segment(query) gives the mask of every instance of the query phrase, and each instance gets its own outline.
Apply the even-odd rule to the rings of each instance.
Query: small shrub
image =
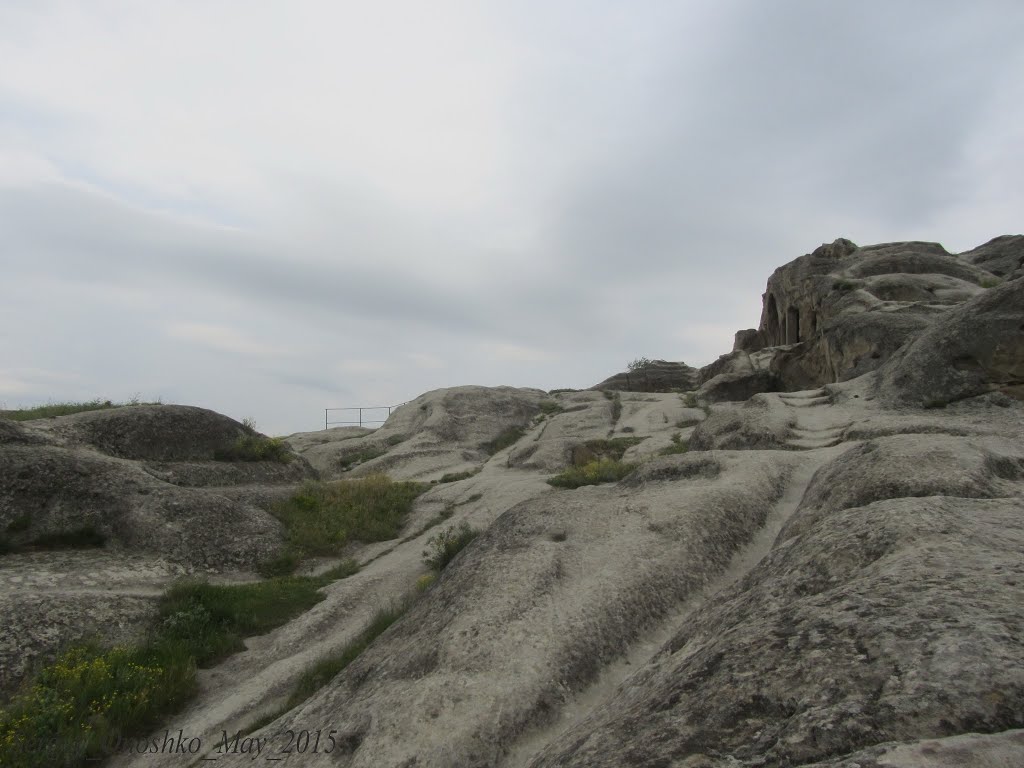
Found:
[[[611,399],[611,414],[613,426],[621,418],[622,406],[620,393],[616,391]]]
[[[550,533],[549,539],[553,542],[562,542],[566,541],[567,537],[567,532],[564,530],[560,530]]]
[[[680,397],[685,407],[690,408],[694,408],[698,407],[698,404],[695,392],[687,392],[680,395]]]
[[[612,482],[617,482],[627,476],[636,468],[636,464],[626,463],[613,459],[600,459],[590,462],[581,467],[571,467],[547,480],[548,484],[555,487],[572,489],[587,485],[593,485]]]
[[[848,292],[859,288],[859,283],[851,280],[843,279],[838,279],[833,282],[832,287],[833,291]]]
[[[558,388],[547,391],[549,395],[554,395],[566,393],[573,393],[582,391],[582,390],[570,388]]]
[[[489,455],[493,455],[515,444],[524,435],[524,429],[520,426],[513,426],[505,429],[494,439],[481,445],[481,449]]]
[[[630,372],[635,372],[646,368],[653,365],[653,361],[645,357],[641,357],[632,361],[627,364],[627,370]]]
[[[415,589],[417,593],[423,593],[437,580],[437,572],[431,572],[423,575],[416,580]]]
[[[385,439],[385,444],[390,447],[397,445],[407,440],[407,436],[399,434],[395,434],[397,435],[392,435]]]
[[[460,551],[479,535],[480,531],[472,528],[466,521],[462,521],[458,526],[452,526],[434,535],[427,542],[428,549],[424,551],[423,556],[425,561],[429,567],[438,572],[444,569]]]
[[[256,434],[246,434],[238,437],[235,443],[228,447],[215,450],[214,459],[220,461],[272,461],[282,463],[288,463],[293,460],[293,455],[281,438],[271,438]]]
[[[320,575],[317,580],[323,584],[327,584],[339,580],[347,578],[359,572],[360,568],[358,561],[353,558],[346,558],[337,565]]]
[[[996,276],[989,277],[985,275],[979,282],[980,287],[988,289],[1001,285],[1004,281],[1004,279]]]
[[[590,440],[573,449],[573,466],[582,466],[598,459],[610,458],[616,460],[620,460],[628,448],[639,444],[648,438],[645,437],[620,437],[616,438]]]
[[[262,563],[258,566],[257,571],[260,575],[266,578],[278,577],[291,575],[297,569],[303,559],[300,554],[291,550],[285,550],[272,558]]]
[[[557,402],[553,400],[543,400],[538,403],[542,414],[547,415],[552,415],[560,413],[564,411],[564,408]]]

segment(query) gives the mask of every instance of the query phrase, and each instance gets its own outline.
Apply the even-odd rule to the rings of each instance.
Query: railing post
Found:
[[[329,409],[325,409],[325,432],[328,428],[328,415]]]

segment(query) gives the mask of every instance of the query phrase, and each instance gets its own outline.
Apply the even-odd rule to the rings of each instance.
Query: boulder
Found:
[[[1004,235],[995,238],[972,250],[961,253],[959,257],[971,265],[981,268],[994,275],[1006,280],[1018,279],[1024,276],[1024,235]]]

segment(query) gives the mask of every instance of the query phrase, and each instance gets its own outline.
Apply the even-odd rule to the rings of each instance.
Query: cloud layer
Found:
[[[587,387],[639,356],[706,362],[730,348],[732,331],[756,324],[763,285],[774,267],[841,235],[862,243],[926,238],[960,251],[1021,227],[1024,111],[1024,9],[1017,2],[909,2],[870,6],[811,2],[645,3],[640,10],[613,3],[290,3],[62,2],[36,0],[0,6],[0,243],[5,295],[0,311],[0,400],[10,407],[54,399],[153,397],[211,407],[278,433],[317,428],[324,407],[402,402],[430,388],[468,383]]]

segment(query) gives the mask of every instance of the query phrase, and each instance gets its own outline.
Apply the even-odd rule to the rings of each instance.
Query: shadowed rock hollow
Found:
[[[263,553],[281,544],[273,519],[256,502],[309,476],[340,480],[376,473],[428,482],[398,540],[353,546],[361,571],[324,588],[324,601],[201,676],[197,699],[158,727],[202,737],[202,753],[224,765],[250,765],[252,755],[218,753],[220,734],[249,730],[279,753],[289,731],[333,732],[335,749],[291,754],[291,764],[380,767],[647,766],[661,768],[1024,766],[1024,432],[1021,362],[1024,302],[1020,236],[1007,236],[957,256],[930,242],[861,246],[839,239],[775,271],[767,286],[759,328],[739,332],[734,350],[698,372],[682,363],[657,365],[667,378],[638,383],[620,373],[587,392],[465,387],[432,391],[399,408],[379,430],[340,429],[290,436],[295,463],[249,470],[209,460],[220,443],[243,428],[222,417],[170,410],[168,446],[136,434],[115,414],[14,425],[0,421],[4,524],[28,508],[37,530],[89,519],[106,526],[112,508],[125,525],[101,551],[3,555],[8,609],[31,617],[36,633],[73,621],[72,601],[52,574],[83,574],[86,590],[110,582],[122,603],[109,609],[129,636],[152,598],[178,571],[244,562],[255,553],[207,544],[202,556],[159,550],[157,533],[174,520],[249,525]],[[323,657],[335,655],[362,632],[380,606],[409,592],[427,569],[421,554],[440,527],[463,522],[481,531],[389,629],[303,703],[283,708],[297,679]],[[545,482],[557,472],[616,460],[636,466],[620,481],[563,490]],[[208,418],[211,431],[193,445],[177,438],[179,419]],[[121,754],[113,766],[181,765],[180,756]],[[104,558],[130,544],[138,548],[135,579]],[[15,641],[0,631],[0,660],[19,664]],[[141,430],[159,412],[134,415]]]

